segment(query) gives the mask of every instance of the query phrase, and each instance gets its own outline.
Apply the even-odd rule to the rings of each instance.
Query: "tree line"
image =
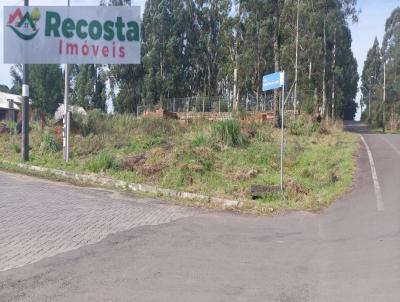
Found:
[[[400,7],[395,9],[387,20],[385,26],[385,34],[381,46],[376,38],[367,56],[362,74],[362,105],[363,109],[362,118],[374,127],[384,127],[388,122],[391,128],[399,128],[398,124],[400,113]]]
[[[223,96],[231,100],[233,109],[240,110],[245,99],[252,99],[256,104],[256,110],[260,109],[260,101],[263,95],[261,84],[263,75],[285,69],[290,86],[296,78],[296,61],[298,78],[296,90],[299,110],[312,114],[319,112],[323,117],[330,118],[353,119],[357,109],[355,101],[358,79],[357,64],[351,49],[352,41],[348,23],[357,21],[356,0],[154,0],[146,0],[141,29],[141,45],[142,65],[74,65],[70,68],[71,102],[87,109],[96,108],[106,110],[106,100],[112,98],[114,111],[120,113],[136,113],[140,104],[164,106],[168,99],[200,96],[207,97]],[[63,85],[63,75],[60,65],[37,65],[31,67],[31,88],[34,105],[43,113],[52,114],[57,103],[62,103]],[[18,93],[21,89],[20,66],[12,66],[11,73],[14,80],[12,90]],[[101,0],[99,5],[131,5],[129,0]],[[273,103],[273,109],[278,112],[279,96],[276,92]],[[298,55],[296,60],[296,39],[298,35]],[[297,27],[297,13],[300,20]]]

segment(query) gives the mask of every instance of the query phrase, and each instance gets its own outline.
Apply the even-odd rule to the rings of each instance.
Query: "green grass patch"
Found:
[[[100,173],[104,176],[130,182],[147,184],[217,197],[240,200],[245,203],[245,207],[263,211],[270,208],[277,209],[281,208],[315,210],[325,207],[351,187],[356,167],[354,157],[357,151],[357,136],[345,133],[338,127],[330,127],[311,122],[307,117],[289,123],[286,133],[285,170],[286,193],[284,197],[279,193],[272,193],[256,201],[251,201],[250,190],[252,185],[280,186],[280,130],[275,128],[270,124],[246,124],[233,119],[219,122],[198,121],[191,124],[182,125],[175,121],[160,119],[137,119],[131,116],[110,116],[96,112],[89,114],[86,121],[77,119],[82,128],[80,132],[71,136],[71,160],[67,164],[63,160],[60,138],[56,137],[49,126],[42,132],[35,125],[30,133],[31,151],[31,164],[45,167],[61,169],[75,173]],[[0,135],[0,154],[2,159],[12,162],[20,162],[20,137],[14,134]]]

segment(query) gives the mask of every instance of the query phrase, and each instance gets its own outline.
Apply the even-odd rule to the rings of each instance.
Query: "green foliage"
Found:
[[[12,143],[11,148],[12,146],[13,151],[18,154],[22,153],[21,152],[21,145],[17,143]]]
[[[237,147],[243,146],[246,142],[246,141],[241,131],[240,123],[236,120],[232,119],[227,119],[229,120],[222,121],[215,123],[212,127],[212,132],[213,136],[217,141],[225,144],[226,146]]]
[[[191,145],[195,147],[204,146],[208,144],[209,142],[209,138],[205,135],[201,133],[201,134],[196,135],[196,137],[192,140]]]
[[[62,95],[63,81],[63,77],[61,67],[58,65],[30,65],[30,71],[29,76],[31,96],[32,100],[32,104],[39,112],[43,119],[46,116],[53,115],[57,108],[59,103],[61,103],[63,99]]]
[[[57,141],[55,135],[49,132],[45,132],[42,137],[42,141],[40,145],[40,149],[42,153],[55,152],[61,151],[60,150],[61,148]]]
[[[241,132],[250,134],[245,149],[227,145],[213,134],[213,129],[217,123],[204,121],[179,126],[174,120],[158,120],[165,127],[169,127],[169,131],[143,131],[142,127],[144,123],[152,130],[157,121],[145,121],[127,116],[106,116],[96,123],[101,132],[96,134],[91,133],[85,136],[71,134],[71,161],[67,164],[63,161],[61,152],[46,151],[44,155],[39,147],[44,139],[49,146],[53,145],[54,137],[48,138],[35,126],[30,133],[31,153],[31,164],[65,170],[75,173],[100,172],[103,176],[135,183],[143,183],[160,187],[249,202],[249,207],[282,207],[311,209],[318,209],[330,202],[351,185],[355,165],[353,159],[358,143],[357,137],[343,133],[336,128],[328,129],[330,133],[322,135],[317,130],[310,136],[309,121],[305,119],[305,135],[292,135],[288,130],[286,137],[285,170],[288,182],[287,199],[284,203],[278,195],[273,195],[255,202],[249,201],[249,190],[252,185],[257,184],[279,185],[280,162],[279,141],[280,130],[269,124],[254,123],[250,125],[237,123],[234,127],[228,126],[220,128],[235,129],[235,135]],[[19,148],[15,150],[13,144],[18,145],[19,140],[17,136],[3,135],[0,139],[0,153],[5,161],[20,162]],[[308,194],[298,193],[296,189],[305,190]],[[235,136],[230,134],[221,134],[222,137]],[[333,181],[331,175],[337,176],[337,181]],[[223,125],[231,123],[227,121],[219,123]],[[232,138],[226,140],[236,141]]]
[[[117,160],[115,156],[110,153],[106,151],[104,151],[99,154],[91,159],[86,163],[85,168],[91,172],[95,173],[104,172],[111,169],[115,170],[119,170],[121,166],[120,162]]]
[[[297,120],[292,120],[289,124],[289,128],[290,134],[297,136],[304,135],[305,126],[302,120],[300,119],[295,119]]]
[[[7,85],[0,84],[0,92],[11,93],[11,91]]]
[[[85,65],[75,66],[73,71],[73,76],[75,80],[75,84],[73,90],[73,94],[76,98],[74,103],[88,110],[96,108],[102,111],[106,111],[106,102],[107,98],[106,93],[106,80],[107,80],[105,72],[102,70],[100,65],[87,64],[89,65]]]
[[[309,132],[312,133],[316,133],[320,131],[321,130],[321,126],[320,123],[316,122],[312,123],[311,123],[309,127]]]
[[[400,8],[396,8],[387,19],[385,27],[385,34],[381,48],[377,38],[369,51],[364,66],[362,77],[362,87],[363,100],[366,105],[365,111],[362,116],[372,128],[383,128],[384,124],[388,124],[395,129],[396,120],[399,120],[399,114],[397,109],[400,103],[400,85],[398,81],[398,76],[400,73],[400,43]],[[383,101],[384,63],[386,66],[386,100],[385,105],[386,117],[383,122]]]

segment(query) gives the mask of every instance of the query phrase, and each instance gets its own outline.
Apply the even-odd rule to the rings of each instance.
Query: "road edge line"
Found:
[[[372,153],[365,139],[362,135],[360,135],[361,139],[363,142],[366,148],[371,168],[372,177],[373,179],[375,192],[377,205],[377,210],[380,212],[384,211],[384,206],[381,188],[378,178],[376,170],[376,168]]]

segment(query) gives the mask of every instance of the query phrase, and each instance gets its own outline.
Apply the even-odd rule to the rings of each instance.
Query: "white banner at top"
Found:
[[[51,7],[47,6],[39,7],[27,7],[5,6],[4,11],[4,63],[9,64],[133,64],[140,64],[140,6],[86,7],[73,7],[61,6]]]

